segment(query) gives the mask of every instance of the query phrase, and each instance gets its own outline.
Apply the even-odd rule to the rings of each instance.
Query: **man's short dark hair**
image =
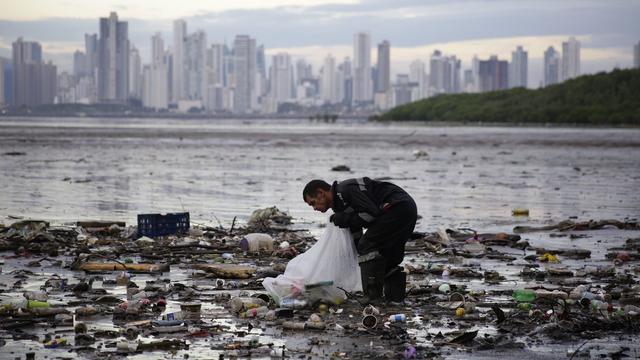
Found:
[[[318,190],[322,189],[323,190],[330,190],[331,186],[326,182],[323,180],[315,179],[311,181],[304,187],[303,192],[303,199],[306,203],[306,198],[309,197],[313,197],[317,195],[318,191]]]

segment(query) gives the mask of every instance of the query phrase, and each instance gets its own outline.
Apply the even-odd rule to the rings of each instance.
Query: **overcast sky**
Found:
[[[150,58],[150,37],[156,32],[161,32],[168,46],[172,41],[172,20],[183,17],[187,22],[188,31],[205,30],[210,43],[232,43],[236,34],[248,34],[265,46],[268,55],[284,50],[295,57],[303,57],[317,66],[329,52],[340,60],[346,56],[352,57],[353,33],[362,31],[369,32],[372,38],[372,63],[376,58],[375,45],[385,39],[391,43],[392,73],[406,73],[410,62],[417,59],[427,62],[434,49],[439,49],[448,55],[457,55],[463,62],[463,68],[467,68],[474,54],[484,59],[493,54],[508,60],[516,45],[522,45],[530,54],[530,85],[537,85],[540,80],[542,54],[550,44],[558,49],[569,36],[576,36],[582,43],[582,73],[632,66],[632,46],[640,41],[640,0],[537,0],[533,1],[473,0],[332,0],[239,0],[231,1],[187,0],[178,1],[144,0],[129,1],[119,0],[88,1],[84,0],[0,0],[0,56],[10,56],[11,43],[20,35],[26,40],[41,42],[47,59],[52,59],[63,71],[71,68],[73,51],[84,48],[83,34],[98,32],[98,18],[108,16],[110,11],[116,11],[120,19],[129,22],[129,35],[133,44],[140,49],[144,61]]]

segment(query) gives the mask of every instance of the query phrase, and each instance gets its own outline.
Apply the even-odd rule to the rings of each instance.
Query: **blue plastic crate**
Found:
[[[188,211],[183,213],[151,214],[138,214],[138,232],[139,236],[157,237],[158,236],[178,234],[188,232],[190,225],[189,215]]]

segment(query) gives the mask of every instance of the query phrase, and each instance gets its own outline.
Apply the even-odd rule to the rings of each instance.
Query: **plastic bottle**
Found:
[[[519,289],[514,291],[512,296],[515,301],[520,302],[531,302],[535,300],[536,296],[536,294],[534,290],[526,289]]]
[[[395,314],[389,316],[389,321],[392,322],[405,322],[406,320],[406,315],[404,314]]]
[[[248,309],[255,308],[268,305],[262,299],[253,297],[235,297],[230,300],[229,304],[231,309],[234,313],[239,313]]]
[[[443,281],[449,281],[450,271],[451,270],[447,267],[443,269],[442,274],[441,276]]]
[[[49,308],[50,306],[49,302],[43,301],[29,300],[28,303],[28,308]]]
[[[306,300],[302,300],[289,298],[284,298],[286,299],[282,299],[280,306],[286,308],[298,309],[306,307],[308,303],[307,302]]]

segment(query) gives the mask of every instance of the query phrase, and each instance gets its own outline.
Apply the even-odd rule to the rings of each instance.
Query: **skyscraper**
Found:
[[[528,81],[528,52],[523,50],[523,46],[517,46],[516,51],[512,52],[512,58],[511,63],[509,67],[510,72],[509,77],[509,88],[522,87],[526,88]]]
[[[544,75],[543,82],[544,86],[547,86],[559,83],[560,67],[560,58],[558,52],[551,45],[544,53]]]
[[[99,50],[98,47],[98,38],[97,34],[85,34],[85,56],[87,61],[86,66],[87,75],[93,78],[97,77],[98,55]]]
[[[302,84],[303,80],[310,79],[313,77],[312,70],[312,65],[307,63],[304,59],[298,59],[296,63],[296,83],[297,85]]]
[[[344,89],[343,100],[344,104],[349,105],[353,103],[353,65],[349,57],[346,57],[341,65],[339,66],[339,70],[342,72],[344,80]]]
[[[427,91],[426,76],[425,69],[425,65],[423,61],[419,60],[415,60],[410,64],[409,73],[409,82],[417,84],[412,90],[411,101],[414,101],[428,97]]]
[[[386,40],[379,44],[378,43],[377,66],[377,82],[376,80],[377,87],[376,92],[382,93],[386,93],[390,88],[390,43]]]
[[[568,41],[562,43],[562,64],[561,62],[562,70],[561,77],[562,81],[564,81],[580,76],[580,50],[581,46],[580,42],[573,37],[571,37]]]
[[[127,100],[129,93],[129,53],[128,22],[118,21],[117,13],[111,12],[109,18],[100,18],[100,31],[98,65],[98,99],[102,102],[114,102],[123,103]]]
[[[138,49],[132,45],[130,49],[129,68],[129,97],[136,99],[141,99],[142,93],[142,67],[140,55]]]
[[[639,40],[638,44],[634,45],[634,63],[633,63],[635,68],[640,68],[640,42]]]
[[[187,35],[184,45],[183,60],[184,76],[182,80],[186,92],[184,99],[195,100],[204,100],[206,89],[205,65],[207,40],[205,31],[198,31],[194,33]]]
[[[7,103],[5,96],[5,90],[4,92],[5,86],[5,78],[4,73],[5,61],[6,61],[4,58],[0,57],[0,107],[1,107]]]
[[[354,53],[353,72],[353,103],[371,102],[373,94],[371,72],[371,46],[370,35],[367,33],[355,33],[353,39],[353,49]]]
[[[53,103],[57,89],[57,68],[51,63],[44,64],[42,61],[42,52],[41,45],[36,42],[25,42],[19,37],[12,45],[13,68],[12,89],[13,99],[12,103],[16,106],[23,106],[21,105],[33,106]]]
[[[76,49],[73,56],[73,76],[77,79],[86,76],[88,72],[87,69],[87,56],[82,52]]]
[[[205,103],[205,107],[209,110],[222,110],[224,107],[224,66],[225,50],[223,44],[212,44],[210,48],[207,50],[206,65],[207,71],[206,69],[207,78],[206,82],[207,86],[207,97]]]
[[[293,97],[293,71],[289,54],[285,53],[279,53],[272,57],[272,62],[270,78],[271,82],[270,95],[278,104],[291,100]]]
[[[184,84],[184,45],[187,32],[187,26],[184,20],[179,19],[174,21],[173,26],[173,37],[172,72],[172,79],[171,100],[174,104],[186,97],[186,92]]]
[[[151,39],[152,46],[151,53],[151,64],[145,67],[143,71],[145,86],[144,84],[145,94],[143,100],[144,106],[156,109],[167,109],[169,100],[169,78],[168,65],[166,59],[163,39],[160,33],[155,33]]]
[[[508,88],[508,62],[504,60],[502,61],[498,60],[498,57],[494,55],[489,58],[491,59],[484,61],[479,61],[479,88],[480,92],[484,92],[500,90],[504,90]]]
[[[256,41],[246,35],[237,35],[234,40],[233,53],[233,65],[235,82],[233,106],[235,112],[242,113],[247,113],[251,111],[254,104],[254,87],[256,72]]]
[[[330,53],[324,60],[322,73],[321,92],[322,100],[326,103],[333,104],[338,102],[337,91],[338,93],[335,59]]]
[[[13,64],[11,59],[0,57],[0,72],[2,72],[4,83],[0,83],[0,87],[3,87],[4,99],[4,104],[13,104]]]
[[[454,56],[444,56],[439,50],[435,50],[430,59],[430,67],[429,86],[431,94],[452,93],[456,93],[460,92],[460,74],[461,62]]]
[[[224,59],[225,55],[224,50],[224,44],[212,44],[207,52],[206,64],[207,70],[207,85],[217,85],[224,86]]]

